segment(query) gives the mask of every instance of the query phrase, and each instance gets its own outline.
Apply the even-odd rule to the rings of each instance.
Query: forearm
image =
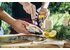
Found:
[[[29,10],[30,12],[30,13],[32,20],[36,18],[36,9],[35,5],[34,5],[29,2],[19,2],[23,7],[24,10],[27,12],[26,10]],[[25,9],[24,9],[25,7],[26,8],[28,9]]]
[[[13,18],[1,8],[0,9],[0,19],[4,20],[6,22],[11,25],[13,25],[13,22],[16,20]]]

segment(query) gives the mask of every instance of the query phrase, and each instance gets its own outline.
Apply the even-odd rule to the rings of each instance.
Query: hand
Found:
[[[32,22],[36,17],[36,9],[35,5],[32,4],[28,2],[19,2],[22,6],[23,4],[23,8],[26,12],[27,13],[31,15]]]
[[[24,3],[23,8],[26,12],[26,13],[31,14],[31,4],[29,3]]]
[[[12,26],[15,31],[19,33],[27,34],[27,35],[31,34],[31,33],[27,31],[25,27],[29,25],[29,23],[21,20],[15,20]]]
[[[35,5],[31,4],[32,3],[25,2],[23,5],[23,9],[27,12],[25,13],[31,14],[31,11],[35,11],[31,9],[35,9],[36,8]]]
[[[48,17],[50,13],[48,9],[47,8],[43,8],[43,6],[40,10],[40,11],[45,12],[45,16]]]

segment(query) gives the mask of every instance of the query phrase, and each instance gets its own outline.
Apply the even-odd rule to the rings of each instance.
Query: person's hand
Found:
[[[47,9],[45,8],[41,8],[40,11],[47,13]]]
[[[12,26],[16,32],[25,34],[29,35],[31,33],[26,30],[26,26],[30,25],[28,24],[30,23],[20,20],[15,20]]]
[[[40,11],[45,12],[45,16],[48,17],[50,15],[50,11],[46,8],[43,8],[43,6],[40,10]]]
[[[32,3],[25,2],[23,5],[23,9],[27,12],[25,13],[31,14],[31,11],[33,11],[35,14],[35,10],[32,10],[33,9],[37,8],[34,6],[36,5],[30,4]]]
[[[19,2],[22,6],[23,4],[23,9],[24,9],[26,13],[30,14],[31,16],[32,22],[36,17],[36,6],[31,3],[27,2]]]

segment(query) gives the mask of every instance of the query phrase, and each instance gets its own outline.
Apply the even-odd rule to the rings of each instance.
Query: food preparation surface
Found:
[[[38,44],[30,42],[28,43],[22,43],[10,44],[1,45],[0,47],[3,48],[59,48],[59,46],[54,44],[40,44],[36,43]]]
[[[49,39],[48,39],[44,41],[38,41],[34,42],[36,41],[30,42],[26,42],[14,43],[1,44],[0,47],[1,48],[64,48],[62,47],[66,48],[70,48],[70,43],[65,43],[65,41],[60,41]]]
[[[0,36],[0,48],[64,48],[62,47],[66,48],[70,48],[70,41],[66,42],[68,41],[63,40],[61,41],[53,39],[46,39],[48,38],[44,39],[43,37],[32,35],[11,35],[7,36]],[[44,40],[41,39],[42,37],[43,39]],[[38,40],[37,41],[37,39],[38,39]]]

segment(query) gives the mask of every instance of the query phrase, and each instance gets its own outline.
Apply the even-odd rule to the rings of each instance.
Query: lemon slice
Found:
[[[57,32],[54,30],[52,30],[49,34],[50,39],[51,38],[55,37]]]

